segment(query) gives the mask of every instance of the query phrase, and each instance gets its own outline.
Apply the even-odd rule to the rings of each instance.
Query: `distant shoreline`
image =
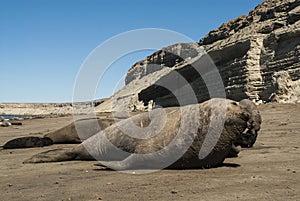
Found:
[[[6,115],[13,116],[23,116],[38,117],[65,116],[72,115],[74,106],[78,105],[83,108],[96,107],[105,101],[107,99],[101,99],[99,100],[95,100],[87,102],[69,103],[0,103],[0,116]]]

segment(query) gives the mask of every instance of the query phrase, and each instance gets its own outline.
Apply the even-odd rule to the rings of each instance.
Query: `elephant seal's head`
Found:
[[[255,142],[257,138],[258,132],[260,130],[261,122],[262,124],[262,119],[259,111],[256,105],[251,101],[246,99],[239,101],[239,106],[243,109],[247,111],[250,115],[250,117],[248,121],[247,122],[247,128],[238,138],[235,143],[236,146],[240,146],[244,148],[248,148],[252,147]]]

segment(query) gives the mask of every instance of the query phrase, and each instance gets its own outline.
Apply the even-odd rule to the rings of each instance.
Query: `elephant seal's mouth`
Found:
[[[243,148],[248,148],[252,147],[256,140],[257,136],[257,132],[254,128],[250,129],[247,128],[243,133],[241,133],[234,144],[236,145],[234,146],[241,146]]]

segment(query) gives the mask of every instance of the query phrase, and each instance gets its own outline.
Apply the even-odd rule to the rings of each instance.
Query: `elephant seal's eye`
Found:
[[[231,102],[231,104],[237,106],[239,104],[236,102]]]

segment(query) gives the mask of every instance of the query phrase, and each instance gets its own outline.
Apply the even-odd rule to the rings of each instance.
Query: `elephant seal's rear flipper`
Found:
[[[46,137],[21,137],[19,138],[18,138],[11,140],[7,142],[3,145],[3,149],[7,149],[24,148],[28,148],[39,147],[48,146],[53,144],[53,142],[50,138]]]
[[[77,155],[76,152],[70,150],[70,151],[63,149],[55,149],[53,150],[47,151],[37,154],[26,160],[22,163],[37,163],[54,162],[63,161],[67,161],[75,159]]]
[[[95,160],[89,153],[82,144],[81,144],[71,149],[56,149],[47,151],[37,154],[26,160],[22,163],[37,163],[56,162],[66,161],[75,160]]]

